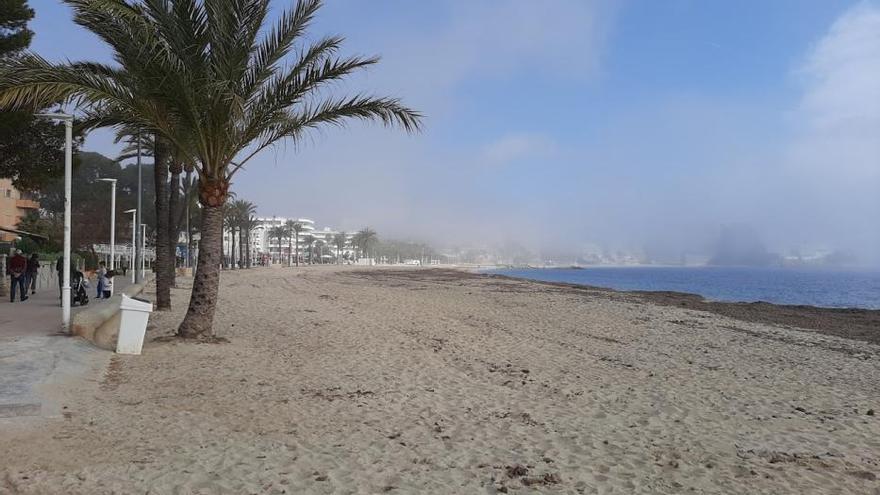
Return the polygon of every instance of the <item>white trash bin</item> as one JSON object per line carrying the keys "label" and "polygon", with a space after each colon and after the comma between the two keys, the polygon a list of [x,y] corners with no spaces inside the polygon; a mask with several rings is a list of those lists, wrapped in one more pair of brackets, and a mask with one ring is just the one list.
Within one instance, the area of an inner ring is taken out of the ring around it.
{"label": "white trash bin", "polygon": [[129,297],[123,293],[120,305],[121,317],[116,352],[120,354],[131,354],[140,355],[144,339],[149,316],[153,309],[151,302],[143,299]]}

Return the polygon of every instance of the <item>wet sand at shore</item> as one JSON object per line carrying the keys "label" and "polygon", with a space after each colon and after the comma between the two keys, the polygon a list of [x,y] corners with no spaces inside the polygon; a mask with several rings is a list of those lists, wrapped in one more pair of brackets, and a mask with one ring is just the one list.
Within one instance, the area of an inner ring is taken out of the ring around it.
{"label": "wet sand at shore", "polygon": [[829,314],[786,321],[783,310],[736,311],[701,306],[689,296],[629,293],[526,281],[449,270],[312,267],[257,269],[223,273],[215,330],[229,343],[199,344],[166,339],[183,316],[190,281],[182,279],[174,294],[174,311],[153,314],[143,356],[114,356],[104,374],[59,394],[63,417],[30,422],[0,422],[0,493],[48,494],[171,493],[671,493],[878,493],[880,482],[880,374],[880,346],[837,336],[856,324]]}
{"label": "wet sand at shore", "polygon": [[[598,292],[605,293],[607,297],[618,298],[629,301],[642,301],[656,304],[709,312],[743,321],[771,324],[806,330],[811,330],[830,335],[880,344],[880,310],[873,310],[854,308],[826,308],[804,305],[782,305],[765,302],[752,302],[746,303],[709,301],[697,294],[668,291],[619,291],[612,289],[565,283],[535,281],[537,283],[569,290],[573,293],[594,294]],[[485,276],[523,280],[515,277],[488,274]]]}

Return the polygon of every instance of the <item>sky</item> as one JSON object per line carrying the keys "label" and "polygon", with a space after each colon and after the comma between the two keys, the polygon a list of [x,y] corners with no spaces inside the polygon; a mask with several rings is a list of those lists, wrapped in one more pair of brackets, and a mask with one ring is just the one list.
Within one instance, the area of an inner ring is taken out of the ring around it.
{"label": "sky", "polygon": [[[345,53],[382,55],[381,64],[333,89],[340,94],[362,91],[397,96],[426,115],[425,128],[419,135],[362,123],[316,133],[303,145],[283,144],[263,153],[234,178],[233,191],[257,204],[261,215],[309,217],[322,226],[353,230],[369,225],[385,236],[454,244],[488,245],[512,241],[534,249],[584,249],[588,246],[637,251],[654,245],[678,252],[705,252],[725,225],[746,226],[777,252],[829,249],[853,252],[865,264],[880,264],[880,0],[845,1],[841,0],[619,0],[498,0],[488,1],[328,0],[307,39],[338,33],[346,37]],[[72,24],[69,9],[56,0],[30,0],[36,12],[32,49],[53,60],[109,60],[109,52],[96,38]],[[113,156],[116,150],[108,132],[95,132],[84,148]],[[292,2],[275,0],[274,16]]]}

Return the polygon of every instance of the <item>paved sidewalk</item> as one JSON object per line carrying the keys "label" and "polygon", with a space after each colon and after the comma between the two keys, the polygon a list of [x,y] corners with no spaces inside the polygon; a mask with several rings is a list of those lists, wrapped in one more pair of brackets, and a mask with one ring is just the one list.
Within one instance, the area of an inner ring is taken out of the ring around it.
{"label": "paved sidewalk", "polygon": [[[9,337],[24,335],[41,335],[54,334],[61,331],[61,308],[58,287],[54,286],[43,289],[32,295],[24,302],[20,302],[17,295],[15,303],[10,303],[8,297],[0,298],[0,341]],[[123,292],[130,284],[130,277],[117,276],[114,281],[115,287],[115,293]],[[88,290],[89,300],[87,307],[104,304],[104,300],[95,299],[95,284],[91,282]],[[71,308],[73,315],[84,307],[75,306]]]}
{"label": "paved sidewalk", "polygon": [[[7,297],[0,299],[0,419],[42,416],[57,416],[61,414],[60,406],[52,399],[59,387],[106,365],[113,353],[98,349],[87,342],[61,333],[61,311],[58,287],[46,287],[30,297],[27,301],[10,303]],[[72,315],[86,308],[110,303],[103,300],[94,299],[95,287],[93,283],[89,289],[90,303],[84,307],[72,306]],[[123,292],[130,283],[130,277],[117,276],[115,280],[115,293]]]}
{"label": "paved sidewalk", "polygon": [[93,370],[98,370],[106,366],[112,356],[109,352],[100,350],[82,339],[57,334],[48,336],[18,336],[0,340],[0,426],[4,419],[28,417],[56,417],[62,414],[61,406],[55,399],[67,384],[93,375]]}

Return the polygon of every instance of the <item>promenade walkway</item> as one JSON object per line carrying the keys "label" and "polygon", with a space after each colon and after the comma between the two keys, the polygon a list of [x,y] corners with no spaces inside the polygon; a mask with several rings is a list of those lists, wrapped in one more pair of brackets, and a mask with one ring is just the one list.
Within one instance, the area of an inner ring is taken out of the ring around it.
{"label": "promenade walkway", "polygon": [[[10,303],[8,296],[0,298],[0,419],[36,416],[56,416],[61,414],[61,406],[51,400],[53,387],[63,387],[65,382],[84,375],[88,370],[105,365],[111,354],[98,349],[81,339],[71,337],[62,333],[60,301],[56,274],[47,270],[39,279],[37,294],[31,295],[27,301]],[[95,286],[92,282],[89,291],[90,303],[84,307],[72,307],[72,315],[86,308],[109,303],[95,298]],[[123,290],[130,284],[130,277],[117,276],[114,281],[116,294]]]}

